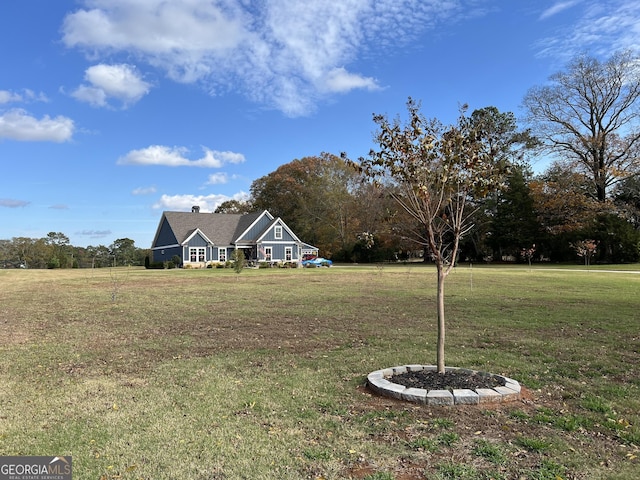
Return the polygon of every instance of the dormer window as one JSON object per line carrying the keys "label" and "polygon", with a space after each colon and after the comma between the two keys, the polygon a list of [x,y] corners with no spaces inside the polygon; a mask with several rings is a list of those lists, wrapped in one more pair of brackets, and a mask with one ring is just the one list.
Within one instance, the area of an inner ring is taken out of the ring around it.
{"label": "dormer window", "polygon": [[275,239],[282,239],[283,237],[283,230],[282,226],[275,226],[274,229],[274,233]]}

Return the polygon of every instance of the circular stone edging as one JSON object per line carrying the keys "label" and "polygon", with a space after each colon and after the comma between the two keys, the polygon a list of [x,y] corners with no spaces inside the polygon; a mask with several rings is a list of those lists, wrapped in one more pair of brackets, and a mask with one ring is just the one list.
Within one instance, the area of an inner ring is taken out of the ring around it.
{"label": "circular stone edging", "polygon": [[[506,385],[492,388],[463,389],[445,390],[431,390],[409,387],[394,383],[388,379],[395,375],[426,370],[438,370],[436,365],[405,365],[378,370],[369,374],[367,378],[369,388],[375,392],[384,396],[390,397],[411,402],[437,406],[489,404],[519,400],[521,392],[521,387],[518,381],[499,375],[493,375],[504,380]],[[446,367],[445,371],[457,371],[472,374],[485,373],[473,370],[455,367]]]}

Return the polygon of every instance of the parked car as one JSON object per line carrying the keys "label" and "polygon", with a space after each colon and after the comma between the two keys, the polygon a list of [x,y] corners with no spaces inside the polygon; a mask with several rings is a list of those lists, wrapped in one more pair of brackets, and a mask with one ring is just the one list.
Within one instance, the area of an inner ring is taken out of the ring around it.
{"label": "parked car", "polygon": [[323,267],[321,266],[331,267],[332,265],[332,261],[321,257],[313,257],[315,258],[311,258],[304,260],[301,262],[303,267]]}

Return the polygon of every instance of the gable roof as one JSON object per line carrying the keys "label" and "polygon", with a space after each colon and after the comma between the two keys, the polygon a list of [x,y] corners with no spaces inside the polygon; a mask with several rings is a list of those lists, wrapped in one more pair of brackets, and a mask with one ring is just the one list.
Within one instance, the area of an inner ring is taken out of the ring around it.
{"label": "gable roof", "polygon": [[[261,214],[256,217],[251,223],[238,227],[237,234],[234,238],[237,243],[254,243],[256,239],[256,232],[254,232],[254,238],[249,238],[248,235],[252,229],[259,221],[264,215],[272,222],[274,217],[265,209]],[[262,233],[261,231],[257,234]]]}
{"label": "gable roof", "polygon": [[199,235],[208,243],[214,243],[199,229],[201,228],[196,228],[192,233],[188,235],[184,242],[185,243],[189,242],[194,236]]}
{"label": "gable roof", "polygon": [[296,242],[300,243],[299,238],[295,234],[285,223],[280,217],[273,219],[256,240],[256,241],[260,241],[264,238],[271,228],[275,226],[275,225],[279,225],[283,227],[291,236]]}
{"label": "gable roof", "polygon": [[248,214],[232,214],[185,212],[174,212],[164,211],[152,245],[156,247],[161,228],[165,221],[172,230],[178,244],[183,244],[198,230],[215,245],[224,246],[232,245],[239,234],[246,231],[264,212],[256,212]]}

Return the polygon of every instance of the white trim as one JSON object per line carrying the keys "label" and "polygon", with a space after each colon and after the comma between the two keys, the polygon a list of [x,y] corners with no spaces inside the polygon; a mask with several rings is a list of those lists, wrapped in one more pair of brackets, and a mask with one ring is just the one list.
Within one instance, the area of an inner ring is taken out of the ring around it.
{"label": "white trim", "polygon": [[166,245],[154,247],[151,248],[151,250],[160,250],[173,248],[182,247],[182,245],[178,244],[174,244],[170,245]]}
{"label": "white trim", "polygon": [[198,233],[199,233],[206,242],[210,245],[214,245],[214,243],[198,228],[196,228],[193,233],[186,238],[182,244],[182,245],[187,246],[189,241]]}
{"label": "white trim", "polygon": [[[256,239],[256,243],[263,241],[265,236],[273,229],[274,229],[276,225],[280,224],[291,236],[293,240],[289,241],[283,241],[283,242],[268,240],[271,243],[290,243],[294,242],[299,243],[304,243],[300,241],[300,240],[286,224],[279,216],[273,223],[269,229],[265,230],[261,236]],[[275,232],[274,235],[275,237]]]}
{"label": "white trim", "polygon": [[268,240],[264,240],[259,244],[279,245],[298,245],[298,243],[292,240],[288,241],[286,240],[278,241]]}
{"label": "white trim", "polygon": [[[206,255],[207,247],[201,246],[197,246],[193,247],[188,247],[188,254],[189,262],[187,263],[202,263],[206,262]],[[196,260],[192,260],[192,251],[195,251],[195,254]],[[201,260],[200,257],[200,250],[202,250],[203,257]]]}
{"label": "white trim", "polygon": [[273,221],[274,217],[266,210],[264,210],[248,228],[244,231],[235,239],[233,243],[236,244],[256,225],[256,223],[260,221],[265,214],[268,216],[271,221]]}
{"label": "white trim", "polygon": [[282,226],[290,233],[293,239],[297,242],[302,243],[300,239],[297,236],[286,224],[281,218],[278,218],[279,222],[281,222]]}

